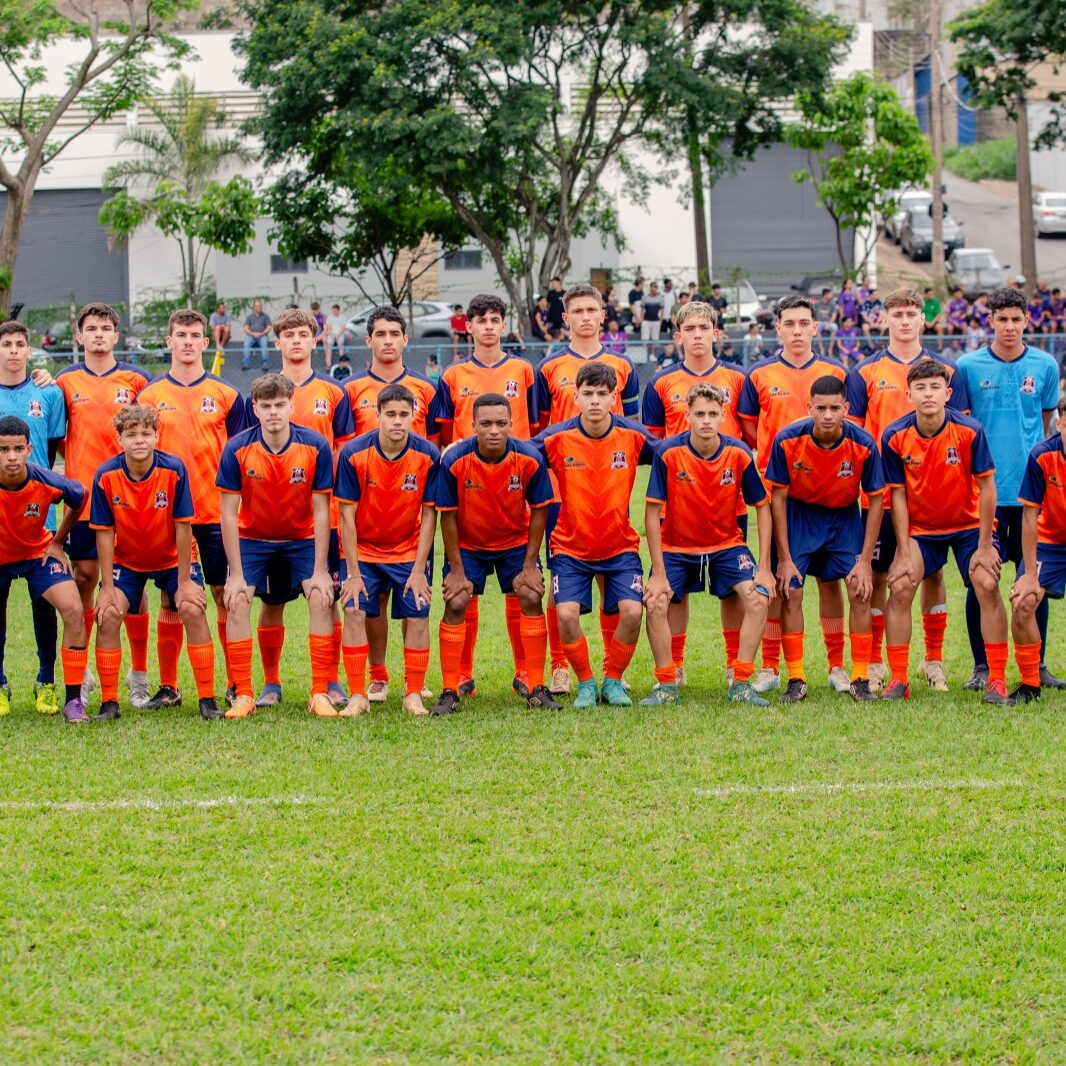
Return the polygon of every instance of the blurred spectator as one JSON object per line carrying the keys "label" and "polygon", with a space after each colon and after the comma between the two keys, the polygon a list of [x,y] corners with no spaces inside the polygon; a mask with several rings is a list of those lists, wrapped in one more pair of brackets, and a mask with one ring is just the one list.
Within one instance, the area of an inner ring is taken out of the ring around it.
{"label": "blurred spectator", "polygon": [[325,317],[321,311],[319,302],[313,301],[310,305],[310,309],[316,321],[317,329],[315,340],[316,345],[323,337],[325,322]]}
{"label": "blurred spectator", "polygon": [[504,341],[501,346],[510,354],[519,357],[525,357],[526,353],[526,347],[519,333],[513,331],[508,333]]}
{"label": "blurred spectator", "polygon": [[336,365],[330,370],[330,376],[337,381],[342,381],[351,376],[352,372],[348,355],[342,351],[338,356]]}
{"label": "blurred spectator", "polygon": [[719,282],[712,285],[712,292],[710,297],[707,301],[715,311],[719,322],[719,327],[723,324],[726,310],[728,306],[728,301],[722,294],[722,288]]}
{"label": "blurred spectator", "polygon": [[965,298],[962,287],[958,287],[953,290],[951,299],[948,303],[946,325],[948,334],[960,336],[964,334],[966,327],[966,320],[969,314],[970,307],[968,302]]}
{"label": "blurred spectator", "polygon": [[331,366],[332,349],[336,345],[338,361],[343,356],[346,333],[346,323],[341,313],[341,308],[338,303],[331,306],[331,313],[325,320],[325,331],[323,337],[323,342],[325,365],[328,370]]}
{"label": "blurred spectator", "polygon": [[722,345],[718,354],[720,359],[724,362],[736,364],[741,363],[732,340],[726,340]]}
{"label": "blurred spectator", "polygon": [[264,312],[262,300],[254,300],[252,312],[247,316],[243,327],[245,335],[243,348],[242,369],[250,369],[253,349],[257,347],[261,348],[261,366],[263,371],[267,371],[269,367],[269,359],[270,347],[269,334],[272,323],[270,316]]}
{"label": "blurred spectator", "polygon": [[977,295],[971,308],[971,316],[976,318],[982,329],[988,329],[990,318],[990,310],[988,306],[988,298],[986,293],[982,292]]}
{"label": "blurred spectator", "polygon": [[764,345],[763,338],[758,323],[749,323],[748,331],[743,340],[742,349],[744,366],[750,366],[763,357]]}
{"label": "blurred spectator", "polygon": [[846,278],[843,283],[841,291],[837,298],[837,321],[842,324],[845,318],[850,318],[855,326],[860,320],[860,306],[857,294],[854,290],[854,281],[850,278]]}
{"label": "blurred spectator", "polygon": [[550,282],[550,287],[547,294],[548,304],[548,319],[554,330],[564,329],[564,295],[561,278],[553,277]]}
{"label": "blurred spectator", "polygon": [[866,300],[861,304],[862,330],[863,335],[869,343],[880,337],[881,320],[884,312],[883,304],[878,295],[877,288],[869,289]]}
{"label": "blurred spectator", "polygon": [[923,314],[924,334],[935,334],[939,337],[943,337],[944,331],[944,318],[940,300],[936,298],[933,287],[926,287],[924,291]]}
{"label": "blurred spectator", "polygon": [[548,314],[549,310],[549,303],[547,295],[540,297],[534,310],[531,326],[531,331],[534,338],[541,342],[550,342],[552,329]]}
{"label": "blurred spectator", "polygon": [[833,335],[837,332],[838,324],[836,319],[837,303],[830,288],[823,288],[820,298],[814,304],[814,317],[818,325],[820,353],[824,356],[830,354],[833,350]]}
{"label": "blurred spectator", "polygon": [[[450,318],[450,323],[453,339],[453,362],[457,361],[468,353],[470,340],[466,315],[462,304],[456,304],[453,308],[453,314]],[[462,355],[459,354],[462,347]]]}
{"label": "blurred spectator", "polygon": [[219,302],[215,310],[210,317],[209,323],[216,350],[222,350],[231,338],[231,321],[224,302]]}
{"label": "blurred spectator", "polygon": [[645,362],[652,362],[656,357],[662,326],[663,304],[662,296],[657,283],[652,281],[648,292],[643,298],[643,313],[640,325],[640,338],[643,345],[643,357]]}
{"label": "blurred spectator", "polygon": [[860,347],[859,340],[860,332],[855,320],[850,316],[844,316],[836,335],[836,341],[839,361],[849,368],[859,361]]}
{"label": "blurred spectator", "polygon": [[617,320],[607,321],[607,327],[600,339],[603,347],[606,351],[619,355],[624,355],[626,351],[627,339],[626,335],[620,328]]}
{"label": "blurred spectator", "polygon": [[438,358],[435,353],[431,353],[427,358],[426,365],[426,376],[435,384],[439,381],[441,370]]}
{"label": "blurred spectator", "polygon": [[967,323],[965,338],[965,347],[966,351],[972,351],[984,346],[989,335],[977,315],[971,315]]}
{"label": "blurred spectator", "polygon": [[671,279],[667,278],[663,280],[663,290],[662,294],[663,306],[662,318],[665,328],[672,332],[673,330],[673,315],[677,294],[675,293]]}
{"label": "blurred spectator", "polygon": [[568,337],[565,329],[560,328],[552,331],[551,336],[551,343],[546,354],[550,356],[566,351],[568,347]]}
{"label": "blurred spectator", "polygon": [[670,341],[662,345],[660,349],[656,360],[660,368],[666,366],[680,363],[680,356],[674,343]]}

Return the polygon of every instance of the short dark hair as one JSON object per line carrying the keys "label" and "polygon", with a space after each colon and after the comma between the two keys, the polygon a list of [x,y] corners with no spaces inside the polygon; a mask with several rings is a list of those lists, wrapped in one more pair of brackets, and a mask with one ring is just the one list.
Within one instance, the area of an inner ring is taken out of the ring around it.
{"label": "short dark hair", "polygon": [[198,323],[206,334],[208,322],[202,313],[194,309],[182,308],[171,313],[168,320],[168,336],[172,334],[175,326],[191,326]]}
{"label": "short dark hair", "polygon": [[379,413],[389,402],[401,402],[410,406],[413,410],[415,406],[415,397],[411,390],[401,384],[395,382],[385,386],[379,393],[376,406]]}
{"label": "short dark hair", "polygon": [[596,287],[589,284],[582,283],[570,287],[565,293],[563,297],[564,308],[569,308],[570,303],[579,298],[593,298],[603,307],[603,294]]}
{"label": "short dark hair", "polygon": [[251,397],[253,401],[286,398],[291,399],[294,394],[295,387],[291,380],[280,373],[273,372],[261,375],[254,380],[251,387]]}
{"label": "short dark hair", "polygon": [[407,324],[402,314],[394,307],[390,305],[379,305],[373,309],[367,320],[366,335],[372,336],[374,327],[379,320],[398,324],[406,337],[407,333]]}
{"label": "short dark hair", "polygon": [[473,414],[476,421],[478,411],[485,407],[503,406],[508,408],[509,415],[511,410],[510,404],[507,398],[501,394],[489,392],[478,396],[473,405]]}
{"label": "short dark hair", "polygon": [[1027,312],[1027,301],[1023,290],[1005,287],[994,290],[988,297],[988,306],[991,318],[997,311],[1014,308]]}
{"label": "short dark hair", "polygon": [[810,389],[810,396],[812,400],[817,396],[846,396],[847,391],[845,383],[842,379],[832,375],[822,375],[813,382]]}
{"label": "short dark hair", "polygon": [[11,415],[0,417],[0,437],[24,437],[29,444],[30,438],[30,430],[28,425],[23,419]]}
{"label": "short dark hair", "polygon": [[907,375],[907,382],[908,386],[915,381],[936,378],[940,378],[946,382],[950,382],[950,373],[947,366],[940,361],[929,358],[921,358],[912,366]]}
{"label": "short dark hair", "polygon": [[798,295],[796,296],[787,296],[783,298],[777,303],[776,310],[776,316],[779,321],[784,312],[792,309],[803,308],[809,311],[813,319],[814,310],[812,301],[807,296]]}
{"label": "short dark hair", "polygon": [[479,294],[472,298],[467,308],[466,315],[468,320],[487,315],[494,312],[499,314],[502,318],[506,319],[507,305],[501,298],[493,294]]}
{"label": "short dark hair", "polygon": [[0,323],[0,336],[12,334],[19,334],[26,338],[27,342],[29,338],[29,331],[26,325],[13,319]]}
{"label": "short dark hair", "polygon": [[109,304],[99,302],[85,304],[79,311],[76,318],[77,327],[80,332],[85,320],[89,317],[98,317],[110,320],[117,330],[119,323],[119,317],[117,313]]}
{"label": "short dark hair", "polygon": [[617,375],[613,368],[607,364],[599,361],[589,361],[578,371],[575,384],[577,389],[587,386],[595,388],[604,387],[613,392],[617,389],[618,382]]}

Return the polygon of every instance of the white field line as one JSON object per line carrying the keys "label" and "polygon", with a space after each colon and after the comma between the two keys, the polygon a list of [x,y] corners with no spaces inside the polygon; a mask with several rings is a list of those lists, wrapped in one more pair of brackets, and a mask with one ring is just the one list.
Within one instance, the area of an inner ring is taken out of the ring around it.
{"label": "white field line", "polygon": [[980,791],[1025,788],[1027,783],[1016,780],[972,780],[922,780],[875,782],[860,782],[773,784],[733,784],[693,789],[697,795],[712,798],[724,798],[732,796],[761,795],[815,795],[856,794],[886,792],[931,791]]}
{"label": "white field line", "polygon": [[256,797],[225,796],[212,798],[184,798],[120,797],[98,800],[0,800],[0,812],[31,811],[53,811],[67,813],[85,813],[103,811],[159,811],[183,809],[205,810],[223,808],[308,806],[325,802],[322,798],[299,795],[286,796]]}

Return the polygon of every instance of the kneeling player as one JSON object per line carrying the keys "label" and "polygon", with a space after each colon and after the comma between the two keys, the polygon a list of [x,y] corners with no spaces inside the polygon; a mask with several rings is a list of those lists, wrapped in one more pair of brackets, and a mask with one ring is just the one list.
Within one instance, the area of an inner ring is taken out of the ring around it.
{"label": "kneeling player", "polygon": [[981,609],[981,627],[987,650],[989,676],[983,700],[995,704],[1010,704],[1005,685],[1005,669],[1008,651],[1006,611],[999,590],[1000,558],[994,532],[996,500],[994,467],[983,429],[975,420],[945,408],[950,392],[948,367],[929,358],[916,362],[907,375],[908,391],[914,410],[886,427],[882,440],[882,457],[887,483],[892,489],[891,514],[898,547],[888,578],[891,591],[886,610],[887,648],[891,677],[882,699],[904,699],[910,694],[908,674],[911,631],[911,604],[922,577],[940,570],[952,550],[965,584],[976,591]]}
{"label": "kneeling player", "polygon": [[[77,725],[89,721],[80,695],[87,655],[86,636],[81,598],[63,549],[65,539],[81,515],[86,495],[81,485],[27,460],[31,454],[30,427],[22,419],[12,416],[0,417],[0,518],[5,534],[0,544],[0,588],[6,593],[14,579],[25,578],[32,600],[44,599],[61,613],[63,620],[62,661],[65,690],[63,713],[66,721]],[[50,507],[61,500],[66,504],[63,520],[54,535],[46,528]]]}
{"label": "kneeling player", "polygon": [[[808,407],[811,416],[780,431],[774,439],[766,476],[772,487],[773,526],[777,553],[777,578],[782,601],[781,617],[783,646],[789,681],[781,700],[795,703],[807,697],[804,657],[803,584],[809,573],[822,585],[844,579],[848,597],[852,660],[850,694],[857,700],[872,700],[868,676],[872,640],[870,599],[873,585],[872,563],[883,506],[884,476],[875,440],[864,430],[847,420],[846,383],[828,374],[812,382]],[[860,490],[870,497],[869,519],[864,529],[858,506]],[[837,650],[842,652],[843,633]]]}
{"label": "kneeling player", "polygon": [[462,655],[467,632],[466,611],[470,600],[483,595],[487,577],[495,571],[504,595],[516,595],[521,611],[521,656],[513,686],[531,708],[560,709],[544,683],[547,631],[542,605],[544,582],[537,560],[547,520],[547,506],[554,496],[544,459],[531,444],[511,437],[512,413],[509,401],[503,394],[483,393],[473,402],[473,436],[447,450],[441,460],[436,496],[445,553],[444,588],[445,611],[439,631],[443,691],[431,714],[448,714],[459,706],[458,690]]}
{"label": "kneeling player", "polygon": [[205,720],[221,717],[214,695],[214,650],[206,617],[206,600],[199,565],[192,562],[192,526],[194,511],[186,468],[180,459],[157,449],[159,418],[157,410],[142,405],[122,408],[112,420],[122,452],[99,467],[93,482],[90,525],[96,532],[101,585],[96,604],[96,661],[101,690],[101,708],[94,720],[112,720],[121,717],[116,693],[121,659],[120,630],[132,603],[140,606],[148,580],[161,590],[164,608],[178,612],[188,636],[188,652],[196,681],[200,713]]}
{"label": "kneeling player", "polygon": [[767,560],[770,550],[771,524],[766,494],[750,450],[743,442],[718,432],[724,413],[723,391],[707,383],[696,383],[686,394],[689,431],[663,441],[654,457],[647,495],[645,522],[651,565],[646,591],[647,629],[655,664],[656,687],[640,705],[649,706],[679,702],[668,612],[668,604],[686,602],[689,594],[707,588],[719,598],[735,597],[741,613],[737,657],[727,665],[733,670],[728,699],[765,707],[769,703],[752,689],[753,662],[764,628],[774,580],[765,565],[759,566],[744,543],[736,518],[739,502],[755,506],[760,560]]}
{"label": "kneeling player", "polygon": [[377,617],[391,594],[391,616],[404,622],[405,710],[416,715],[428,714],[421,697],[429,660],[429,613],[433,542],[436,524],[434,501],[438,448],[410,431],[416,400],[411,390],[394,382],[380,390],[377,399],[378,428],[353,439],[343,448],[338,463],[336,495],[340,508],[342,559],[340,601],[344,610],[342,653],[351,693],[342,715],[352,716],[364,713],[369,707],[366,683],[366,664],[369,653],[366,618]]}
{"label": "kneeling player", "polygon": [[[310,713],[320,717],[338,717],[327,691],[333,668],[333,582],[328,570],[329,516],[334,467],[328,443],[322,435],[292,423],[294,384],[285,376],[272,372],[254,380],[250,394],[259,425],[232,437],[223,450],[216,482],[221,491],[221,524],[229,571],[224,594],[230,667],[237,694],[225,717],[244,718],[257,712],[252,690],[251,600],[256,591],[286,595],[293,589],[302,589],[308,603],[311,680]],[[271,588],[270,574],[286,574],[286,588]]]}
{"label": "kneeling player", "polygon": [[1022,548],[1023,558],[1018,577],[1011,591],[1012,623],[1016,659],[1021,676],[1021,684],[1011,696],[1017,702],[1030,702],[1040,696],[1040,659],[1041,643],[1036,611],[1044,597],[1061,598],[1066,590],[1066,399],[1058,404],[1058,433],[1034,447],[1029,455],[1018,497],[1024,507],[1022,526]]}

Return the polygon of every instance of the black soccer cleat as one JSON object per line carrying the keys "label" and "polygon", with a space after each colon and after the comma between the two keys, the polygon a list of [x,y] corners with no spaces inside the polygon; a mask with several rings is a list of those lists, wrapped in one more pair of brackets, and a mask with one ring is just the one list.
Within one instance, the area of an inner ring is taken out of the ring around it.
{"label": "black soccer cleat", "polygon": [[472,677],[460,683],[456,697],[471,697],[477,694],[476,682]]}
{"label": "black soccer cleat", "polygon": [[860,702],[876,701],[878,696],[870,691],[869,682],[867,678],[863,678],[852,681],[850,689],[850,694],[853,699]]}
{"label": "black soccer cleat", "polygon": [[786,689],[779,698],[779,702],[794,703],[800,702],[806,699],[808,692],[808,687],[806,681],[797,678],[789,680]]}
{"label": "black soccer cleat", "polygon": [[231,684],[226,688],[224,696],[227,705],[232,706],[232,705],[236,699],[237,694],[236,690],[236,686]]}
{"label": "black soccer cleat", "polygon": [[207,720],[215,720],[223,718],[223,713],[213,696],[208,698],[203,698],[199,700],[199,712],[202,719]]}
{"label": "black soccer cleat", "polygon": [[531,694],[529,686],[516,674],[512,681],[512,689],[522,698],[528,700]]}
{"label": "black soccer cleat", "polygon": [[530,691],[526,697],[527,708],[533,709],[556,710],[562,709],[563,705],[556,701],[546,686],[544,684],[535,686],[531,692]]}
{"label": "black soccer cleat", "polygon": [[987,665],[975,666],[970,678],[963,685],[964,690],[973,691],[984,691],[988,682],[988,669]]}
{"label": "black soccer cleat", "polygon": [[119,719],[121,716],[119,705],[116,701],[111,700],[103,702],[97,714],[93,716],[92,721],[111,721]]}
{"label": "black soccer cleat", "polygon": [[1028,685],[1023,683],[1010,693],[1010,699],[1015,704],[1023,704],[1033,702],[1040,699],[1041,691],[1040,687]]}
{"label": "black soccer cleat", "polygon": [[445,689],[438,698],[436,703],[432,706],[429,712],[431,716],[441,716],[450,714],[458,710],[460,705],[460,698],[456,691],[451,689]]}
{"label": "black soccer cleat", "polygon": [[156,692],[145,705],[145,709],[158,709],[174,707],[181,705],[182,699],[179,691],[169,686],[161,685]]}
{"label": "black soccer cleat", "polygon": [[1057,690],[1066,689],[1066,680],[1058,677],[1051,672],[1046,665],[1041,664],[1040,669],[1040,684],[1042,688],[1056,689]]}

